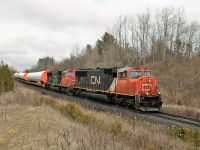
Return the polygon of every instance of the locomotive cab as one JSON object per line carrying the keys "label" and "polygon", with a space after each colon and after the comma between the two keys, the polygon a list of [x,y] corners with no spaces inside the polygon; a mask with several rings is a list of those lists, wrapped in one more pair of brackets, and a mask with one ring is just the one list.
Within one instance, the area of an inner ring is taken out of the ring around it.
{"label": "locomotive cab", "polygon": [[75,71],[73,70],[67,70],[62,72],[61,86],[61,90],[66,93],[70,95],[73,95],[73,87],[75,87],[75,78],[76,80],[75,75]]}
{"label": "locomotive cab", "polygon": [[67,71],[63,71],[62,74],[61,86],[64,87],[74,87],[75,85],[75,71],[74,70],[70,71],[72,70],[65,70]]}

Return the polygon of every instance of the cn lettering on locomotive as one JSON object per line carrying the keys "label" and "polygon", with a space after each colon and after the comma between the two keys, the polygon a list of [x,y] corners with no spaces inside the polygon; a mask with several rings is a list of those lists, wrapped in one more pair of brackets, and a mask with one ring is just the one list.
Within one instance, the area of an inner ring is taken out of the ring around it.
{"label": "cn lettering on locomotive", "polygon": [[100,75],[99,77],[95,76],[91,76],[91,84],[100,84]]}

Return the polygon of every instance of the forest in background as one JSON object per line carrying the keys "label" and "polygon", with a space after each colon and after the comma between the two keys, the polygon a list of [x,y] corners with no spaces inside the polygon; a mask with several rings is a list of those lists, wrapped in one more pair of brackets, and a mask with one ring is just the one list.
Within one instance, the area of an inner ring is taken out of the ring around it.
{"label": "forest in background", "polygon": [[57,63],[53,57],[40,58],[36,67],[26,70],[26,72],[39,71],[48,69],[49,70],[56,70],[77,69],[86,68],[109,67],[140,66],[144,66],[151,67],[153,73],[158,79],[163,97],[165,103],[175,104],[196,107],[200,108],[200,95],[198,89],[200,89],[200,24],[196,21],[187,21],[184,9],[180,8],[177,9],[173,8],[164,8],[160,10],[157,10],[155,14],[150,13],[149,9],[142,13],[138,13],[136,17],[124,16],[119,16],[111,28],[107,29],[107,30],[99,40],[98,38],[94,45],[88,44],[82,49],[78,44],[73,47],[70,56]]}

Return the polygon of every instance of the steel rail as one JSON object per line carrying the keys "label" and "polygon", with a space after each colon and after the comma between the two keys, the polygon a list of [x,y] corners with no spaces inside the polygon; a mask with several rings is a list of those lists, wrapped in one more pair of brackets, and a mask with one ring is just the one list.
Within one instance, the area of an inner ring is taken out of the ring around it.
{"label": "steel rail", "polygon": [[199,126],[200,128],[200,119],[193,118],[179,115],[175,114],[168,113],[164,112],[159,112],[159,113],[155,115],[167,118],[172,119],[185,123],[190,124],[194,126]]}

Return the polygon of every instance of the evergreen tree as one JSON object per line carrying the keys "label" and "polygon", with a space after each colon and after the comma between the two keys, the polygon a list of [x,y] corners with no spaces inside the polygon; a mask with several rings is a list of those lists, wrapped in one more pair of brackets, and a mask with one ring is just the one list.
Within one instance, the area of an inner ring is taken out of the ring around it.
{"label": "evergreen tree", "polygon": [[97,48],[99,54],[102,55],[104,51],[108,51],[110,50],[112,46],[116,46],[117,45],[116,40],[113,35],[110,34],[106,32],[105,31],[104,35],[103,35],[101,40],[97,40],[96,44],[96,48]]}
{"label": "evergreen tree", "polygon": [[13,90],[14,85],[11,73],[7,64],[4,64],[3,61],[1,61],[0,66],[0,94],[4,92],[9,92],[7,91]]}

